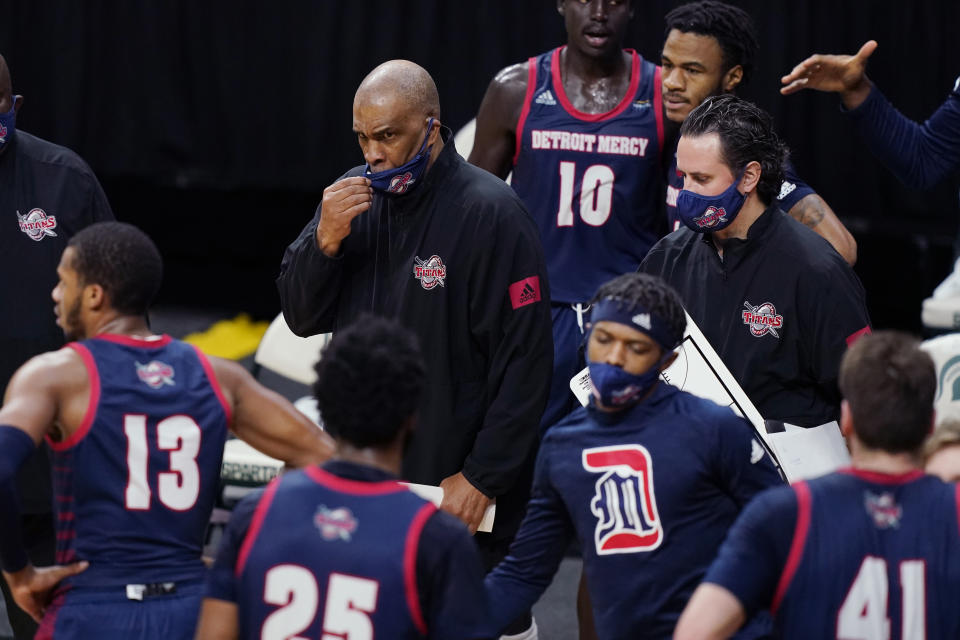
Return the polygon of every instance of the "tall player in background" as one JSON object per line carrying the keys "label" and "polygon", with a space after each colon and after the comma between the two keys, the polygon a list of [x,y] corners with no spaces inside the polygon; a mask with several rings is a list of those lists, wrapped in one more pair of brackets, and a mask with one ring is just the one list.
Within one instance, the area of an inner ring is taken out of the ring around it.
{"label": "tall player in background", "polygon": [[933,427],[936,376],[932,360],[912,339],[894,332],[880,332],[856,342],[844,357],[839,380],[844,396],[841,425],[851,448],[852,468],[764,493],[752,502],[737,521],[710,570],[681,617],[675,638],[682,640],[726,638],[751,611],[771,607],[783,640],[822,638],[915,640],[960,637],[960,609],[955,605],[960,588],[960,488],[922,472],[922,445]]}
{"label": "tall player in background", "polygon": [[664,140],[659,68],[622,45],[633,9],[629,0],[592,0],[588,2],[557,0],[557,11],[564,17],[568,44],[500,71],[491,82],[478,112],[475,139],[469,161],[505,179],[512,169],[512,185],[537,222],[550,277],[554,344],[554,368],[548,405],[540,424],[544,429],[573,409],[576,402],[567,384],[580,368],[578,350],[583,338],[583,307],[601,284],[618,275],[635,270],[647,251],[666,231],[658,202],[662,189],[661,152]]}
{"label": "tall player in background", "polygon": [[415,427],[415,415],[425,378],[425,367],[415,335],[394,321],[366,314],[334,336],[318,363],[314,392],[323,421],[338,443],[335,458],[324,465],[286,474],[272,483],[265,492],[247,497],[234,511],[210,576],[197,636],[198,640],[222,640],[301,637],[312,638],[419,638],[465,640],[487,637],[481,559],[464,525],[397,482],[405,445]]}
{"label": "tall player in background", "polygon": [[204,534],[218,489],[221,457],[228,428],[262,452],[296,466],[325,460],[333,450],[329,438],[281,397],[258,385],[240,364],[205,356],[196,348],[166,336],[153,335],[146,322],[146,312],[160,285],[163,263],[151,239],[131,225],[114,222],[93,224],[71,238],[57,269],[59,281],[53,292],[58,324],[69,339],[81,341],[31,359],[12,377],[0,415],[0,510],[5,523],[16,522],[18,508],[12,480],[17,469],[45,437],[54,452],[54,484],[58,566],[35,569],[24,552],[19,526],[0,526],[0,562],[17,604],[41,624],[37,638],[187,638],[194,627],[200,602],[204,569],[201,557]]}
{"label": "tall player in background", "polygon": [[[665,39],[661,57],[664,106],[666,117],[673,122],[681,125],[690,112],[711,96],[735,92],[750,80],[759,47],[752,17],[740,8],[715,0],[702,0],[678,6],[665,16],[666,24]],[[797,175],[789,161],[785,167],[785,177],[777,197],[779,207],[829,241],[850,265],[855,264],[857,253],[856,242],[826,202]],[[667,150],[672,163],[666,174],[668,182],[666,203],[670,231],[678,229],[681,221],[676,212],[676,198],[683,186],[683,180],[676,172],[676,147]]]}

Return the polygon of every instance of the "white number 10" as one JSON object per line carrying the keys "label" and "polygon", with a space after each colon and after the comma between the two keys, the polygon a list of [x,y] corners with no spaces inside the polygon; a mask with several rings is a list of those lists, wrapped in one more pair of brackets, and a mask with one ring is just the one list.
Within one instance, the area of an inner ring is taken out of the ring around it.
{"label": "white number 10", "polygon": [[[162,451],[169,451],[169,471],[158,473],[158,496],[162,504],[175,511],[184,511],[193,507],[199,494],[200,486],[200,474],[196,459],[201,445],[201,429],[193,419],[184,415],[175,415],[160,421],[157,425],[157,448]],[[125,492],[125,506],[131,510],[146,510],[150,508],[151,492],[147,474],[149,456],[146,415],[126,414],[123,426],[127,442],[128,483]]]}
{"label": "white number 10", "polygon": [[[890,621],[887,614],[889,589],[886,560],[868,555],[863,561],[856,577],[838,613],[837,624],[837,640],[888,640],[891,636]],[[925,640],[925,564],[923,560],[910,560],[899,563],[902,598],[902,640]]]}
{"label": "white number 10", "polygon": [[[585,170],[581,183],[579,210],[582,220],[592,226],[602,226],[610,217],[612,206],[612,199],[615,176],[613,171],[609,166],[597,164],[589,167]],[[576,166],[575,162],[563,161],[558,166],[561,180],[557,221],[557,227],[574,226],[573,200]]]}

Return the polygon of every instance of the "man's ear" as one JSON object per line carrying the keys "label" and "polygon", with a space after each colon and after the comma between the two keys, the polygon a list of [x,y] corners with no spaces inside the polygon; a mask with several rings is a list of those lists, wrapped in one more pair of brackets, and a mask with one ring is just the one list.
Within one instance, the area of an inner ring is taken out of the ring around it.
{"label": "man's ear", "polygon": [[557,0],[557,9],[558,13],[562,16],[566,15],[565,14],[564,0]]}
{"label": "man's ear", "polygon": [[22,106],[25,98],[21,95],[13,95],[13,107],[16,115],[17,114]]}
{"label": "man's ear", "polygon": [[742,81],[743,77],[743,67],[740,65],[736,65],[725,73],[721,82],[721,88],[726,93],[733,93]]}
{"label": "man's ear", "polygon": [[88,284],[84,286],[81,296],[83,305],[91,311],[101,311],[106,304],[106,293],[102,286],[98,284]]}
{"label": "man's ear", "polygon": [[841,403],[840,429],[843,436],[848,439],[854,434],[853,416],[847,400],[843,399]]}
{"label": "man's ear", "polygon": [[751,161],[746,166],[740,182],[740,190],[746,194],[748,194],[755,191],[762,173],[762,171],[760,163],[756,161]]}

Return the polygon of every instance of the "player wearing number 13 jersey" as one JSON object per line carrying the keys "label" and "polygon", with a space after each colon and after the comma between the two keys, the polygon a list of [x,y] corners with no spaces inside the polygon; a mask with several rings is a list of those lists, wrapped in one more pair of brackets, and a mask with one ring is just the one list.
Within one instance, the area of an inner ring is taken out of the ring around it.
{"label": "player wearing number 13 jersey", "polygon": [[956,607],[960,584],[960,488],[923,473],[920,467],[920,449],[932,426],[936,376],[933,363],[912,338],[892,332],[881,332],[858,341],[845,355],[840,372],[840,386],[845,397],[840,424],[851,448],[852,468],[758,495],[741,516],[681,618],[675,638],[682,640],[725,638],[744,616],[757,608],[771,607],[782,640],[804,639],[883,640],[914,640],[960,638],[960,608]]}
{"label": "player wearing number 13 jersey", "polygon": [[36,357],[23,366],[11,381],[0,416],[0,512],[5,522],[18,522],[10,483],[17,466],[45,436],[53,451],[58,566],[37,569],[27,561],[17,527],[0,526],[0,562],[18,605],[42,623],[36,638],[186,638],[192,634],[202,594],[203,565],[200,558],[204,533],[218,488],[221,456],[228,428],[267,454],[299,466],[326,459],[332,448],[328,438],[284,400],[259,386],[238,364],[207,357],[190,345],[149,331],[145,313],[160,284],[161,262],[155,245],[137,228],[119,222],[94,224],[71,238],[58,267],[59,282],[53,293],[59,325],[73,342],[61,350]]}
{"label": "player wearing number 13 jersey", "polygon": [[248,496],[234,511],[211,572],[197,636],[199,640],[312,638],[357,640],[418,638],[468,640],[488,637],[480,558],[466,528],[452,515],[441,512],[397,481],[405,441],[409,440],[425,377],[425,367],[414,335],[393,321],[364,314],[352,325],[336,334],[319,361],[314,389],[322,421],[338,443],[335,458],[323,466],[286,474],[267,487],[262,496]]}

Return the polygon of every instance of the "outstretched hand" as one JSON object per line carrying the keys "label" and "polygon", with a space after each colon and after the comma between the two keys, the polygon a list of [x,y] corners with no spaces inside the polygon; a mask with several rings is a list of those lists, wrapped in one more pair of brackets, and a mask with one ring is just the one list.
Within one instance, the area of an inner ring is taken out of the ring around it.
{"label": "outstretched hand", "polygon": [[792,71],[780,79],[785,86],[779,91],[786,96],[804,89],[814,89],[822,91],[841,93],[845,106],[852,108],[859,106],[869,93],[870,83],[865,73],[867,62],[878,46],[876,40],[870,40],[863,45],[855,55],[838,55],[816,54],[809,57],[794,67]]}
{"label": "outstretched hand", "polygon": [[476,532],[482,520],[486,510],[493,501],[477,489],[466,479],[462,472],[446,477],[439,485],[445,491],[440,507],[443,510],[460,519],[468,528],[471,535]]}
{"label": "outstretched hand", "polygon": [[90,565],[85,560],[67,565],[58,565],[36,568],[30,565],[14,573],[3,572],[16,603],[39,624],[50,601],[53,589],[64,579],[84,571]]}

